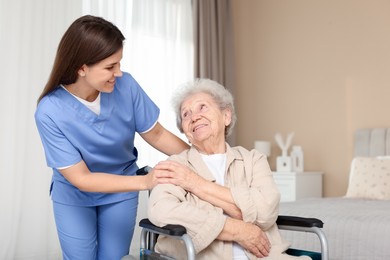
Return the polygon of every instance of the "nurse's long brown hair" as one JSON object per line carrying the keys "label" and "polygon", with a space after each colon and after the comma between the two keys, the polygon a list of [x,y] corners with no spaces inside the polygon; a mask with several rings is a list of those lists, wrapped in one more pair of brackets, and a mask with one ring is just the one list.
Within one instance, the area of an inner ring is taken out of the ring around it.
{"label": "nurse's long brown hair", "polygon": [[38,99],[38,103],[45,96],[51,92],[61,84],[71,84],[77,81],[78,71],[84,64],[89,66],[95,64],[112,55],[122,48],[125,38],[121,32],[116,26],[102,18],[88,15],[79,18],[72,23],[63,36],[59,44],[53,67],[48,81]]}

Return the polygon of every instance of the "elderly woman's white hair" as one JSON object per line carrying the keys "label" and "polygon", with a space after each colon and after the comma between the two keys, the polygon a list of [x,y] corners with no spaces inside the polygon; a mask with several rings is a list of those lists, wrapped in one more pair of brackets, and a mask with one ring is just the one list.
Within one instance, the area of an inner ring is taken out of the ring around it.
{"label": "elderly woman's white hair", "polygon": [[181,106],[184,100],[190,96],[194,94],[201,93],[205,93],[210,95],[218,105],[221,110],[228,109],[230,110],[232,115],[231,122],[225,129],[225,137],[231,134],[233,128],[237,119],[236,115],[233,101],[233,97],[229,91],[225,87],[221,85],[217,82],[209,79],[197,79],[193,81],[185,84],[180,87],[175,93],[172,99],[172,103],[176,114],[176,123],[179,130],[183,133],[182,125],[181,110]]}

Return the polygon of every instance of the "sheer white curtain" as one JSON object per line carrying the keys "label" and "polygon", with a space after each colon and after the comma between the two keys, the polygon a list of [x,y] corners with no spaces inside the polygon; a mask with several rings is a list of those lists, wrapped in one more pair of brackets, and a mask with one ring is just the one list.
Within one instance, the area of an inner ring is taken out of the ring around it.
{"label": "sheer white curtain", "polygon": [[43,154],[43,150],[37,133],[33,116],[36,105],[36,100],[47,79],[59,39],[70,22],[81,14],[81,7],[77,0],[65,1],[38,0],[34,1],[22,0],[0,0],[0,63],[1,83],[0,108],[1,114],[0,139],[0,259],[8,260],[13,259],[39,260],[46,259],[60,259],[60,252],[54,224],[49,196],[49,187],[51,172],[46,166]]}
{"label": "sheer white curtain", "polygon": [[[131,73],[149,95],[161,109],[160,122],[170,130],[184,139],[177,129],[175,123],[175,119],[170,102],[171,95],[175,88],[179,85],[193,78],[193,48],[191,0],[99,0],[83,0],[83,13],[97,15],[111,21],[119,27],[126,38],[121,69]],[[139,164],[153,164],[166,157],[143,143],[140,138],[137,138],[137,147],[140,153]]]}
{"label": "sheer white curtain", "polygon": [[[131,73],[159,106],[161,110],[160,123],[179,135],[174,124],[174,117],[169,101],[173,89],[179,84],[192,78],[193,67],[191,11],[190,0],[114,0],[110,1],[48,0],[0,0],[0,55],[2,59],[0,66],[2,93],[0,97],[1,124],[0,133],[0,259],[9,260],[13,259],[44,260],[62,259],[60,251],[54,223],[49,195],[49,185],[52,171],[46,167],[43,151],[33,117],[37,99],[48,77],[59,40],[72,21],[83,14],[89,13],[102,16],[118,25],[125,35],[126,39],[122,69]],[[137,139],[140,156],[140,165],[153,164],[166,157],[149,148],[141,139]],[[133,239],[132,253],[137,256],[138,240],[138,232]],[[140,207],[140,215],[144,214],[144,208]]]}

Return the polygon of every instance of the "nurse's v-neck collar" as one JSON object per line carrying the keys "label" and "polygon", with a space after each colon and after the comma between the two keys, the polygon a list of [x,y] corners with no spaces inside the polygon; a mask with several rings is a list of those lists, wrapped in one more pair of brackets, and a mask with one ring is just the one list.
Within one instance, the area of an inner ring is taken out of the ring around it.
{"label": "nurse's v-neck collar", "polygon": [[59,91],[61,94],[63,101],[74,110],[78,115],[81,118],[85,121],[91,124],[97,124],[102,126],[102,121],[106,121],[109,117],[113,109],[112,93],[100,93],[101,97],[100,98],[100,114],[98,115],[91,110],[85,105],[78,100],[69,92],[64,88],[60,86]]}
{"label": "nurse's v-neck collar", "polygon": [[100,102],[101,96],[101,92],[99,92],[97,97],[96,97],[94,101],[90,101],[92,102],[83,99],[77,96],[72,93],[62,85],[59,85],[74,97],[80,102],[86,106],[92,111],[96,114],[98,115],[100,114],[101,104],[101,100]]}

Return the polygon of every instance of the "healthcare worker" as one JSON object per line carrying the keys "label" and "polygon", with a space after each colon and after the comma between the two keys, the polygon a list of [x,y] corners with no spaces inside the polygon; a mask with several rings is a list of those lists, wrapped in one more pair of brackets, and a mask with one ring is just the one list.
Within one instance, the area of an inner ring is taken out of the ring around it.
{"label": "healthcare worker", "polygon": [[128,253],[135,225],[138,202],[138,191],[150,189],[165,179],[161,176],[153,172],[145,176],[134,176],[138,168],[136,163],[138,154],[134,144],[135,132],[139,133],[143,139],[156,149],[168,155],[178,153],[188,148],[186,143],[160,125],[158,121],[159,109],[147,95],[131,75],[120,70],[124,37],[118,28],[110,22],[98,17],[88,15],[79,18],[72,23],[63,36],[59,45],[50,77],[38,101],[38,105],[35,115],[36,124],[42,141],[48,166],[54,170],[50,189],[56,225],[64,259],[79,260],[117,260]]}

